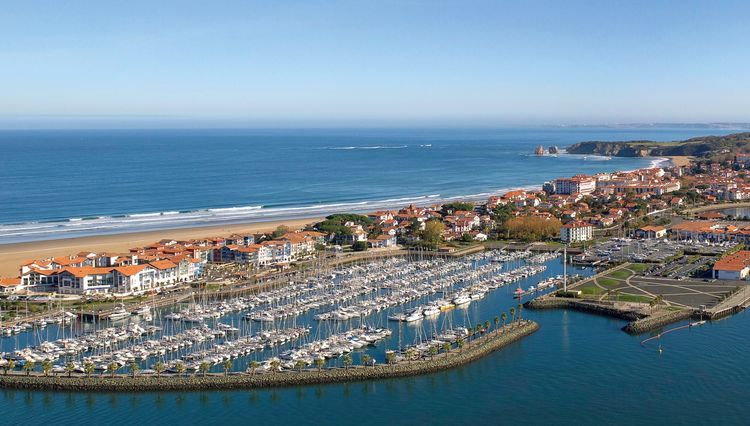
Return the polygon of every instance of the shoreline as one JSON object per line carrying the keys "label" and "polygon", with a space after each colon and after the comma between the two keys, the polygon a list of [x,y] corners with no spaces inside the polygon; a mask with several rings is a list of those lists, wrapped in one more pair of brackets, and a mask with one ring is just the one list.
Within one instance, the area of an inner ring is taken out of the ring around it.
{"label": "shoreline", "polygon": [[[18,265],[26,260],[60,256],[85,251],[124,252],[131,248],[165,239],[174,239],[178,240],[231,235],[229,234],[248,232],[257,233],[271,231],[281,224],[293,229],[302,229],[307,225],[323,220],[326,215],[339,212],[335,210],[327,213],[301,218],[284,218],[268,221],[249,220],[241,222],[202,226],[168,227],[160,229],[62,238],[55,238],[18,242],[0,243],[0,276],[18,276]],[[439,203],[455,201],[478,201],[516,189],[527,191],[541,190],[542,183],[515,187],[503,188],[493,192],[473,194],[465,196],[430,198],[434,196],[416,197],[434,203]],[[676,164],[672,157],[652,157],[650,163],[645,168],[666,167]],[[340,212],[358,213],[362,211],[355,209]],[[391,207],[387,209],[398,209],[404,206]]]}
{"label": "shoreline", "polygon": [[230,234],[248,232],[256,233],[272,231],[279,225],[285,225],[292,229],[299,229],[323,219],[318,217],[308,218],[234,224],[184,228],[175,228],[159,230],[68,238],[14,243],[0,244],[0,276],[17,276],[19,264],[28,259],[34,259],[66,255],[83,251],[126,252],[131,248],[156,242],[162,239],[174,239],[178,240],[219,236],[229,236]]}
{"label": "shoreline", "polygon": [[252,389],[327,384],[389,379],[429,374],[454,368],[468,364],[534,333],[540,328],[539,323],[523,319],[521,324],[503,326],[499,335],[494,330],[470,342],[462,349],[454,348],[447,355],[443,353],[436,355],[433,359],[399,363],[394,365],[381,364],[371,367],[360,366],[356,367],[327,369],[319,371],[311,369],[274,373],[252,374],[245,373],[224,375],[212,374],[205,376],[169,377],[118,375],[114,377],[104,376],[87,377],[79,374],[70,377],[66,375],[54,376],[45,376],[39,373],[30,375],[18,374],[0,375],[0,388],[46,391],[106,392],[181,391]]}

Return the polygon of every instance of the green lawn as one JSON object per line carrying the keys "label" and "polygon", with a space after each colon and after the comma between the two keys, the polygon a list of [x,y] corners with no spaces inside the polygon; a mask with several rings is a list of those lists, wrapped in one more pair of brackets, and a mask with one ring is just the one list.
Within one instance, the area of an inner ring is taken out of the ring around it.
{"label": "green lawn", "polygon": [[619,301],[632,302],[648,303],[653,299],[649,297],[644,295],[642,295],[620,294],[618,299]]}
{"label": "green lawn", "polygon": [[599,295],[603,293],[604,291],[603,289],[596,287],[585,287],[580,289],[581,293],[584,295]]}
{"label": "green lawn", "polygon": [[600,285],[607,287],[614,287],[619,285],[620,281],[614,279],[608,278],[600,278],[597,280]]}
{"label": "green lawn", "polygon": [[648,269],[650,265],[642,263],[636,263],[629,265],[627,268],[637,273],[641,273]]}
{"label": "green lawn", "polygon": [[629,277],[634,274],[632,272],[626,269],[620,269],[609,274],[606,276],[610,277],[623,280]]}

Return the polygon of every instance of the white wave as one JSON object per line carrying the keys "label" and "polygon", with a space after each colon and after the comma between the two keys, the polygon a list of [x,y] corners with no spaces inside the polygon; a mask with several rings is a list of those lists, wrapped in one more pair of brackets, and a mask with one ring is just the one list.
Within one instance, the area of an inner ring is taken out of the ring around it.
{"label": "white wave", "polygon": [[321,149],[332,150],[364,150],[387,149],[400,149],[407,148],[409,145],[377,145],[375,146],[354,146],[332,147],[324,147]]}

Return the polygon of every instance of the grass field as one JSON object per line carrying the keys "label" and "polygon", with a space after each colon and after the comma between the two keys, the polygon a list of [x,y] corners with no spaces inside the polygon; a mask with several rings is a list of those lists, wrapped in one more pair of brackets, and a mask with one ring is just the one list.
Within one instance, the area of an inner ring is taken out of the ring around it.
{"label": "grass field", "polygon": [[629,265],[627,268],[637,273],[641,273],[650,268],[650,265],[642,263],[636,263]]}
{"label": "grass field", "polygon": [[620,269],[609,274],[606,276],[611,277],[617,279],[623,280],[633,275],[634,274],[630,271],[626,269]]}

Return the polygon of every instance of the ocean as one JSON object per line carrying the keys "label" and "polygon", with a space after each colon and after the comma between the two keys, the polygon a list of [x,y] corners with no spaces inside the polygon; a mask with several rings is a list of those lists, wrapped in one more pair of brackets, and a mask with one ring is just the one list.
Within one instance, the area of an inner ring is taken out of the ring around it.
{"label": "ocean", "polygon": [[427,204],[455,198],[481,200],[512,188],[527,187],[537,188],[545,181],[559,176],[645,167],[659,160],[568,155],[538,157],[532,154],[537,145],[565,147],[578,141],[648,139],[674,141],[707,133],[707,129],[535,128],[531,129],[351,129],[238,130],[0,130],[0,244],[5,243],[195,226],[313,217],[344,211],[367,212],[375,209],[401,207],[410,203]]}

